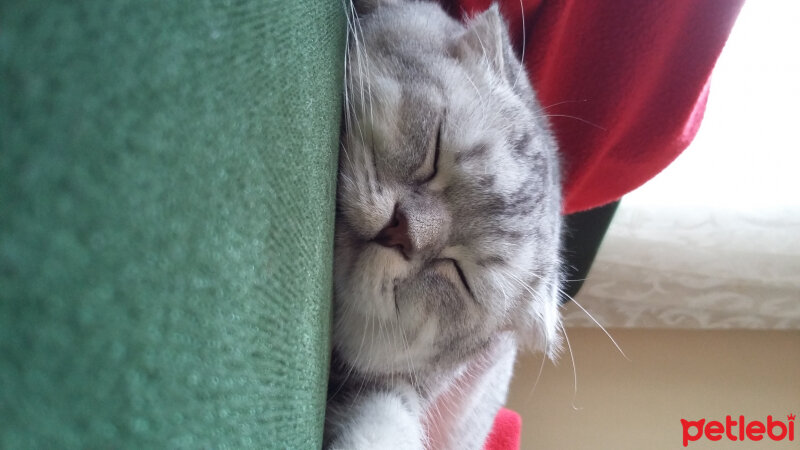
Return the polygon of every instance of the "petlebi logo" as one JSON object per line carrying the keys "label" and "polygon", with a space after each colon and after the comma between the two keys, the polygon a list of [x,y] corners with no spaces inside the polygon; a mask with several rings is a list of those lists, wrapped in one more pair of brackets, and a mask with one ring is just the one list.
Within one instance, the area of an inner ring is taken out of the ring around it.
{"label": "petlebi logo", "polygon": [[725,417],[724,422],[715,420],[708,421],[704,418],[692,421],[681,418],[683,433],[682,443],[685,448],[690,442],[697,441],[704,437],[712,441],[718,441],[725,439],[732,441],[760,441],[765,438],[774,441],[795,441],[795,414],[791,413],[786,416],[786,421],[778,420],[771,415],[767,416],[766,421],[754,420],[748,420],[742,415],[735,418],[729,415]]}

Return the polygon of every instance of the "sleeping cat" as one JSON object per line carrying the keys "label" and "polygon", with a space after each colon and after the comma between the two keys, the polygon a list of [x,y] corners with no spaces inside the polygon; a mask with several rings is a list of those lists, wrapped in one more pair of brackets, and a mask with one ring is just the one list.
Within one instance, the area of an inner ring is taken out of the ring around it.
{"label": "sleeping cat", "polygon": [[553,355],[558,348],[561,210],[559,169],[556,144],[527,77],[509,43],[508,33],[496,6],[463,24],[448,16],[436,3],[377,0],[356,3],[357,16],[351,17],[346,68],[345,109],[339,170],[335,242],[333,350],[324,446],[337,449],[481,449],[499,408],[504,402],[518,344]]}

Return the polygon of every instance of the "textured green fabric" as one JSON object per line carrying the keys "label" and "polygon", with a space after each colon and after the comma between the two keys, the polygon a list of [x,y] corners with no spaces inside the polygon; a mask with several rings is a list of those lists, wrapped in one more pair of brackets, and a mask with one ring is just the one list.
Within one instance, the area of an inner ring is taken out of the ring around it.
{"label": "textured green fabric", "polygon": [[328,361],[335,173],[345,21],[341,1],[158,0],[2,1],[0,9],[0,448],[316,448],[321,442]]}

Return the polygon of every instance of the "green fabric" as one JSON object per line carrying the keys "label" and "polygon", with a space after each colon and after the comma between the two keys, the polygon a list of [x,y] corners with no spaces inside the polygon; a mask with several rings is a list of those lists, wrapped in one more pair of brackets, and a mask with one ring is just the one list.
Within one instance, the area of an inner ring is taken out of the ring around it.
{"label": "green fabric", "polygon": [[6,0],[0,3],[0,408],[0,448],[316,448],[321,442],[329,351],[332,239],[345,20],[341,1],[157,0],[36,1]]}

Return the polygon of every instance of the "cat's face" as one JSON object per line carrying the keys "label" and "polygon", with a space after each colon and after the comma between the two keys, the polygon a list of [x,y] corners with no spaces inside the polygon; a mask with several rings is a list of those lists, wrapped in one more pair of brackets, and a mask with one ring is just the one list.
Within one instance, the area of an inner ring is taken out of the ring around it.
{"label": "cat's face", "polygon": [[361,18],[350,38],[347,66],[346,114],[339,168],[335,254],[335,300],[334,343],[340,355],[359,370],[374,373],[422,371],[458,363],[486,345],[499,330],[515,330],[543,349],[554,345],[557,336],[560,226],[560,194],[556,149],[527,80],[511,50],[501,18],[494,8],[465,26],[447,17],[437,6],[423,3],[403,3],[381,7]]}

